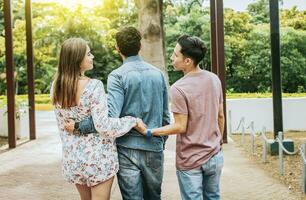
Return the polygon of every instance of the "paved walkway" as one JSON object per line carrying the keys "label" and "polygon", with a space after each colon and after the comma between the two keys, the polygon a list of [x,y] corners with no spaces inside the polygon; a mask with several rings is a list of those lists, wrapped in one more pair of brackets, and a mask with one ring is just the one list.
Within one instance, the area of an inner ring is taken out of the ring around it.
{"label": "paved walkway", "polygon": [[[54,117],[53,112],[37,112],[37,131],[38,139],[34,141],[24,144],[15,149],[7,151],[1,151],[0,156],[0,200],[63,200],[78,199],[78,195],[73,186],[64,182],[61,175],[61,166],[60,162],[61,154],[61,146],[57,131],[56,124]],[[295,200],[299,199],[288,191],[287,187],[270,177],[263,171],[246,158],[242,156],[241,152],[236,148],[234,143],[230,142],[229,144],[224,145],[225,165],[222,177],[222,199],[227,200]],[[167,145],[165,153],[165,168],[162,192],[162,199],[169,200],[176,200],[180,199],[179,190],[175,173],[175,137],[171,136]],[[117,182],[113,186],[111,199],[116,200],[120,200],[121,198]]]}

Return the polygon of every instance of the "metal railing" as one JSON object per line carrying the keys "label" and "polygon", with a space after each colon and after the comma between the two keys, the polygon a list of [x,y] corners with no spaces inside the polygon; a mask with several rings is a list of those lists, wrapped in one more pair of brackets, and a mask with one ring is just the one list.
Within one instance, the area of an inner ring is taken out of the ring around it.
{"label": "metal railing", "polygon": [[249,125],[245,128],[245,119],[246,118],[242,117],[236,130],[237,132],[241,126],[241,131],[242,135],[241,140],[241,144],[243,145],[245,144],[246,130],[246,129],[251,131],[250,132],[250,134],[249,132],[251,139],[251,150],[252,154],[255,154],[255,137],[257,136],[254,128],[254,121],[251,121]]}
{"label": "metal railing", "polygon": [[241,134],[242,134],[241,140],[241,144],[244,145],[245,143],[245,119],[246,118],[242,117],[236,130],[237,132],[241,126],[242,130]]}
{"label": "metal railing", "polygon": [[284,147],[283,142],[283,132],[278,132],[278,136],[276,138],[277,143],[278,141],[279,151],[279,165],[280,175],[284,176],[284,161],[283,156],[284,158],[283,154],[284,152],[289,155],[294,155],[298,154],[300,150],[299,148],[295,151],[294,152],[290,152]]}
{"label": "metal railing", "polygon": [[306,157],[305,159],[306,151],[306,144],[302,144],[300,148],[301,159],[302,175],[301,180],[302,190],[304,193],[305,195],[306,191]]}
{"label": "metal railing", "polygon": [[237,132],[241,127],[241,145],[245,146],[245,137],[246,133],[245,130],[248,129],[250,130],[251,144],[251,152],[254,156],[255,152],[255,138],[258,136],[261,136],[262,144],[263,145],[262,152],[262,159],[265,164],[267,161],[267,148],[268,144],[273,144],[274,142],[278,142],[278,144],[279,150],[278,148],[279,156],[279,172],[282,177],[284,174],[284,152],[288,155],[297,155],[299,152],[301,156],[301,166],[302,170],[301,183],[301,188],[304,194],[306,194],[306,144],[302,144],[296,151],[292,152],[288,151],[283,144],[283,132],[278,132],[278,135],[275,140],[268,139],[266,135],[266,127],[263,127],[261,132],[257,136],[254,128],[254,121],[251,121],[248,127],[246,129],[245,126],[245,119],[246,118],[242,117],[236,130]]}
{"label": "metal railing", "polygon": [[263,127],[261,134],[262,142],[263,146],[262,157],[263,162],[266,163],[267,161],[267,144],[272,144],[276,141],[272,140],[272,141],[267,138],[266,133],[266,127]]}

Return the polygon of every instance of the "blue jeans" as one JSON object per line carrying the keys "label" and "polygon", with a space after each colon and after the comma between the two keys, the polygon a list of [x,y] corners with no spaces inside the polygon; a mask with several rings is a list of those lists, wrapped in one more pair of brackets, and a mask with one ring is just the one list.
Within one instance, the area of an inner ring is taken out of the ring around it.
{"label": "blue jeans", "polygon": [[201,166],[197,168],[190,170],[177,170],[177,175],[179,183],[180,188],[181,196],[183,200],[220,200],[220,180],[222,168],[224,163],[222,150],[215,155],[207,162]]}
{"label": "blue jeans", "polygon": [[163,175],[163,165],[164,157],[163,152],[155,152],[139,150],[126,148],[124,147],[118,146],[119,170],[118,175],[117,173],[118,182],[123,200],[161,200],[161,187]]}

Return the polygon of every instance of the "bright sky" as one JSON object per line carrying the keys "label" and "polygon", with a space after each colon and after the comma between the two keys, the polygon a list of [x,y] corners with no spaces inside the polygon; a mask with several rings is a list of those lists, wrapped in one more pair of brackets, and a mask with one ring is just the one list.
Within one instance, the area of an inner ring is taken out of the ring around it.
{"label": "bright sky", "polygon": [[[31,0],[34,2],[44,2],[42,1],[49,2],[57,2],[62,4],[68,7],[74,6],[78,4],[80,4],[87,7],[94,7],[95,5],[102,4],[100,3],[104,0]],[[224,7],[227,8],[231,8],[238,11],[242,11],[246,10],[248,4],[249,4],[256,1],[257,0],[223,0],[224,2]],[[281,7],[279,8],[292,8],[293,6],[297,6],[298,10],[306,10],[306,0],[283,0],[284,4],[279,6]],[[203,6],[209,6],[209,0],[205,0],[203,4],[205,5]],[[180,0],[174,0],[178,2]]]}
{"label": "bright sky", "polygon": [[[255,0],[223,0],[225,9],[226,8],[231,8],[238,11],[242,11],[246,10],[248,4],[249,4],[257,1]],[[280,8],[287,8],[285,9],[292,8],[293,6],[297,6],[298,10],[306,10],[306,0],[283,0],[284,5],[280,5]],[[205,0],[204,3],[205,6],[209,6],[209,0]]]}
{"label": "bright sky", "polygon": [[55,2],[65,5],[67,7],[73,7],[79,4],[80,4],[86,7],[91,7],[89,8],[96,6],[94,5],[99,5],[104,0],[32,0],[32,2]]}

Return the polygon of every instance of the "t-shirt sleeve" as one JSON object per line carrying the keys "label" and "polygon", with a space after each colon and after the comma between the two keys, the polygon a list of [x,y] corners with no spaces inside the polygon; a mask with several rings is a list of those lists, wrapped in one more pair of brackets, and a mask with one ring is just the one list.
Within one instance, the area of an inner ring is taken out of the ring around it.
{"label": "t-shirt sleeve", "polygon": [[171,102],[171,110],[173,113],[184,114],[188,114],[188,108],[186,99],[183,93],[177,88],[173,86],[172,86],[170,90]]}

